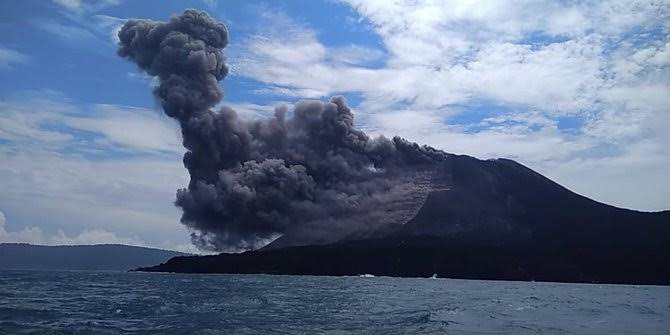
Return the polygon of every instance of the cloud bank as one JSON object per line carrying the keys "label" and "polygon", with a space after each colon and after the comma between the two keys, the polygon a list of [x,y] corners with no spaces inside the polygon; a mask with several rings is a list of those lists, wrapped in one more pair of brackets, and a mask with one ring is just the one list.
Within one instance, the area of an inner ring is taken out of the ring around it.
{"label": "cloud bank", "polygon": [[48,234],[44,232],[38,227],[26,227],[22,230],[16,231],[8,231],[5,229],[6,223],[6,218],[3,212],[0,210],[0,243],[26,243],[40,245],[81,245],[104,244],[121,244],[139,246],[145,246],[147,245],[136,237],[127,238],[118,236],[114,233],[101,229],[84,230],[75,236],[68,236],[62,229],[57,229],[56,234]]}
{"label": "cloud bank", "polygon": [[355,11],[351,20],[357,27],[365,26],[384,44],[384,56],[372,64],[345,62],[337,58],[339,46],[330,46],[320,38],[318,29],[276,10],[261,12],[262,28],[244,41],[241,52],[230,60],[235,74],[261,82],[268,86],[260,93],[272,96],[321,98],[336,94],[350,94],[361,98],[356,110],[358,119],[370,133],[394,133],[415,141],[427,142],[449,152],[471,154],[484,158],[507,157],[519,160],[576,191],[599,200],[629,208],[657,210],[670,207],[669,179],[663,167],[670,164],[669,140],[667,133],[670,98],[670,3],[666,1],[626,1],[568,2],[544,1],[352,1],[340,1]]}

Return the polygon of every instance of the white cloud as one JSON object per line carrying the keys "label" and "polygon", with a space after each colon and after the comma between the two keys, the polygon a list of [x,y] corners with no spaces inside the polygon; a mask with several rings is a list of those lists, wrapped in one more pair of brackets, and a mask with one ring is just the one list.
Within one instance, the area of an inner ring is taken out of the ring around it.
{"label": "white cloud", "polygon": [[79,44],[86,40],[92,40],[96,38],[94,34],[90,31],[84,28],[78,26],[67,24],[60,23],[55,21],[38,21],[34,23],[37,27],[62,39],[70,42]]}
{"label": "white cloud", "polygon": [[[501,156],[515,158],[582,193],[617,205],[642,209],[669,208],[667,193],[648,186],[653,178],[666,186],[670,176],[661,167],[670,163],[668,125],[670,100],[670,37],[670,1],[607,1],[582,3],[545,1],[377,1],[349,0],[344,2],[354,8],[382,40],[386,49],[377,54],[362,50],[367,46],[330,47],[322,43],[314,29],[277,11],[265,11],[258,35],[241,42],[242,51],[230,58],[236,73],[269,85],[256,93],[298,98],[321,98],[340,93],[359,94],[363,101],[355,108],[358,122],[373,133],[397,134],[453,152],[472,154],[484,158]],[[478,108],[463,108],[483,103],[488,104],[490,116],[467,115]],[[449,124],[455,115],[467,121],[463,124]],[[560,123],[567,118],[573,121],[567,129]],[[617,176],[611,179],[594,176],[601,169],[601,176]],[[620,187],[623,192],[610,192],[612,187]],[[364,66],[375,60],[375,66]]]}
{"label": "white cloud", "polygon": [[[270,85],[258,93],[270,93],[295,97],[320,98],[335,92],[360,91],[371,85],[378,84],[383,80],[378,73],[370,71],[363,67],[354,67],[350,65],[364,65],[382,58],[385,54],[379,50],[357,45],[352,45],[336,48],[328,49],[318,41],[317,34],[311,29],[296,23],[283,13],[264,11],[260,25],[264,27],[259,34],[251,37],[241,43],[240,49],[231,51],[232,72],[253,78]],[[366,78],[368,74],[374,76]]]}
{"label": "white cloud", "polygon": [[[14,227],[28,227],[24,229],[14,228],[12,236],[47,241],[84,241],[103,240],[107,237],[120,242],[107,232],[122,236],[142,236],[142,242],[154,246],[173,249],[177,245],[188,244],[188,232],[179,223],[179,210],[173,206],[175,190],[188,185],[187,173],[181,163],[180,133],[172,122],[155,111],[124,106],[106,105],[78,106],[56,92],[33,92],[12,97],[0,104],[0,140],[4,141],[0,149],[0,203],[4,212],[11,213]],[[61,229],[69,234],[47,233]]]}
{"label": "white cloud", "polygon": [[[82,148],[89,148],[93,147],[127,151],[178,153],[184,152],[180,142],[180,132],[173,122],[156,111],[126,106],[100,104],[90,106],[83,110],[56,93],[38,93],[17,96],[7,101],[0,102],[0,139],[16,142],[18,141],[24,146],[29,143],[52,147],[57,146],[66,146]],[[88,132],[95,136],[83,137],[74,137],[79,132]]]}
{"label": "white cloud", "polygon": [[161,158],[143,157],[92,159],[45,149],[24,148],[17,152],[10,149],[0,149],[0,159],[3,163],[0,167],[0,189],[4,190],[0,196],[0,201],[6,213],[13,213],[15,224],[20,225],[59,228],[69,231],[78,231],[86,229],[102,229],[126,235],[140,235],[148,242],[155,244],[165,239],[187,240],[186,229],[179,225],[179,211],[173,205],[175,190],[188,184],[188,179],[178,157]]}
{"label": "white cloud", "polygon": [[0,70],[5,69],[11,69],[14,65],[27,63],[29,61],[29,57],[22,53],[15,50],[4,48],[0,48]]}
{"label": "white cloud", "polygon": [[98,104],[94,106],[95,115],[88,117],[71,117],[62,119],[63,123],[74,129],[99,133],[104,137],[104,141],[110,144],[124,147],[136,151],[158,151],[179,153],[184,152],[179,140],[180,136],[178,128],[172,121],[157,112],[140,108],[125,106]]}
{"label": "white cloud", "polygon": [[204,4],[211,8],[215,8],[218,4],[218,1],[216,0],[202,0]]}
{"label": "white cloud", "polygon": [[574,158],[562,164],[544,164],[538,166],[538,170],[560,181],[565,185],[569,185],[573,191],[586,195],[607,203],[622,207],[641,210],[667,210],[670,206],[670,180],[667,168],[670,164],[670,155],[666,146],[654,140],[641,140],[620,148],[620,154],[603,157],[596,157]]}
{"label": "white cloud", "polygon": [[371,62],[377,61],[383,58],[386,54],[381,51],[376,49],[353,44],[342,47],[332,48],[329,53],[329,57],[335,62],[353,65],[365,65]]}
{"label": "white cloud", "polygon": [[3,212],[0,210],[0,243],[27,243],[39,245],[81,245],[104,244],[121,244],[139,246],[146,246],[146,244],[137,237],[119,237],[114,233],[101,229],[85,230],[74,236],[68,236],[62,229],[57,229],[55,234],[47,234],[38,227],[25,227],[21,230],[15,231],[6,231],[6,218]]}
{"label": "white cloud", "polygon": [[109,48],[115,47],[118,42],[118,32],[126,20],[121,18],[107,15],[95,14],[103,9],[121,4],[122,0],[54,0],[52,2],[64,10],[58,11],[60,15],[49,19],[36,19],[31,22],[34,26],[65,41],[72,46],[104,54],[110,54]]}
{"label": "white cloud", "polygon": [[53,3],[60,6],[68,12],[80,15],[98,11],[108,7],[115,6],[121,4],[124,0],[52,0]]}
{"label": "white cloud", "polygon": [[176,243],[170,239],[160,242],[148,243],[138,236],[120,236],[113,232],[103,229],[85,229],[73,234],[68,234],[61,229],[57,229],[52,233],[47,233],[41,228],[36,226],[26,227],[16,230],[8,230],[6,217],[2,211],[0,211],[0,243],[25,243],[37,245],[85,245],[108,244],[118,244],[172,250],[185,253],[206,255],[207,254],[215,254],[215,252],[201,250],[191,243],[186,243],[182,240]]}
{"label": "white cloud", "polygon": [[71,10],[75,10],[81,7],[81,0],[53,0],[54,4],[60,5],[67,9]]}
{"label": "white cloud", "polygon": [[117,45],[119,42],[118,33],[123,25],[127,20],[107,15],[95,15],[91,17],[92,21],[89,25],[90,28],[103,35],[107,35],[112,44]]}

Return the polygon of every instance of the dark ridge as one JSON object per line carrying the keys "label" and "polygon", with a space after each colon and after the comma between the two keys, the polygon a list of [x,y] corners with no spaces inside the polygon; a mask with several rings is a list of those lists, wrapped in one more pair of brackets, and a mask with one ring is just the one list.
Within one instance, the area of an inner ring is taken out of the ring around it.
{"label": "dark ridge", "polygon": [[641,251],[612,250],[587,254],[580,250],[567,250],[562,253],[555,253],[550,249],[534,248],[522,245],[465,244],[457,240],[432,236],[413,236],[404,238],[391,238],[343,242],[331,245],[294,247],[264,251],[252,251],[239,254],[223,254],[211,256],[196,256],[176,257],[158,266],[139,268],[135,271],[191,273],[221,273],[348,276],[364,274],[372,274],[376,276],[412,277],[429,277],[435,275],[442,278],[568,282],[670,285],[670,272],[666,264],[667,256]]}
{"label": "dark ridge", "polygon": [[409,277],[426,277],[436,274],[441,277],[459,278],[643,284],[670,284],[670,212],[642,212],[618,208],[597,202],[572,192],[547,178],[516,162],[504,159],[482,161],[468,156],[451,156],[440,164],[434,183],[449,187],[431,192],[416,216],[406,224],[389,232],[383,237],[344,241],[331,244],[259,250],[240,254],[221,254],[216,256],[178,257],[158,266],[138,268],[142,271],[204,273],[253,273],[315,275],[354,275],[366,273],[377,275]]}
{"label": "dark ridge", "polygon": [[55,246],[34,245],[21,243],[2,243],[0,247],[0,269],[25,269],[48,270],[103,270],[126,271],[130,269],[163,262],[173,257],[187,255],[179,252],[142,247],[114,244],[91,245]]}

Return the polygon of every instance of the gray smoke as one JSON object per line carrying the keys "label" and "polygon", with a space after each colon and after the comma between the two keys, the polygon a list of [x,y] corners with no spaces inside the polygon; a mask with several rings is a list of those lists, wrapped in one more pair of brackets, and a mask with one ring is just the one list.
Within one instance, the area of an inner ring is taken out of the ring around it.
{"label": "gray smoke", "polygon": [[199,247],[212,250],[247,249],[256,248],[279,235],[283,245],[325,243],[352,236],[375,233],[384,227],[401,224],[408,207],[417,206],[410,199],[424,190],[435,162],[445,159],[446,153],[399,138],[370,137],[354,126],[353,114],[342,97],[333,97],[330,102],[299,101],[290,113],[286,107],[277,107],[273,118],[252,121],[240,119],[233,109],[224,107],[217,111],[211,109],[222,100],[223,93],[218,83],[228,72],[222,49],[228,44],[227,28],[202,11],[187,10],[165,22],[137,19],[128,20],[118,34],[120,41],[118,54],[136,63],[140,69],[160,79],[154,93],[166,114],[179,122],[186,151],[183,161],[191,177],[188,187],[177,191],[176,204],[184,210],[181,222],[191,230],[193,240]]}

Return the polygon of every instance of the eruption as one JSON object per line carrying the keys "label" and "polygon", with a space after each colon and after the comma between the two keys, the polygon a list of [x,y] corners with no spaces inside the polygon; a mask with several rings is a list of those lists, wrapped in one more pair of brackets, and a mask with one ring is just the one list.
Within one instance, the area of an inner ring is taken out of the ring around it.
{"label": "eruption", "polygon": [[410,213],[421,205],[421,197],[432,187],[430,179],[438,161],[444,160],[448,156],[444,152],[399,138],[370,137],[354,126],[353,113],[342,97],[335,97],[326,103],[318,101],[299,101],[291,112],[285,107],[276,108],[274,117],[262,120],[243,120],[230,107],[212,110],[224,97],[219,82],[228,72],[223,51],[228,42],[227,28],[202,11],[187,10],[165,22],[137,19],[128,20],[118,34],[120,41],[118,54],[136,63],[140,69],[160,80],[154,93],[166,114],[179,122],[186,151],[183,161],[191,177],[188,187],[177,191],[176,203],[183,211],[181,222],[190,229],[194,243],[204,249],[214,250],[247,249],[257,248],[280,236],[274,243],[284,245],[326,243],[345,238],[378,234],[407,220]]}

